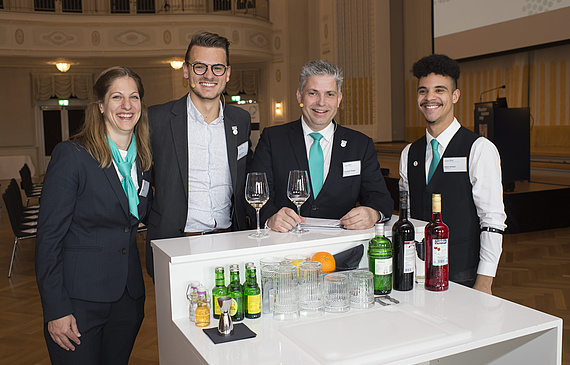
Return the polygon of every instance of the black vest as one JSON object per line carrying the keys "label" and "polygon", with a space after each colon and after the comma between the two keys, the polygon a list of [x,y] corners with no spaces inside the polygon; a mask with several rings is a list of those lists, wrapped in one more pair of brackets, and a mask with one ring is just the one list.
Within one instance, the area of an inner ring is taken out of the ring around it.
{"label": "black vest", "polygon": [[[430,221],[432,210],[431,202],[433,193],[441,193],[442,205],[442,220],[449,228],[449,268],[450,280],[467,285],[472,286],[476,278],[476,273],[479,261],[480,243],[480,224],[472,194],[472,187],[469,177],[469,156],[472,145],[479,136],[465,128],[461,127],[454,136],[447,147],[430,181],[426,186],[425,164],[426,146],[426,140],[425,136],[417,140],[411,145],[408,156],[408,174],[410,201],[410,214],[412,218]],[[466,157],[467,168],[465,172],[443,172],[444,159],[448,157]]]}

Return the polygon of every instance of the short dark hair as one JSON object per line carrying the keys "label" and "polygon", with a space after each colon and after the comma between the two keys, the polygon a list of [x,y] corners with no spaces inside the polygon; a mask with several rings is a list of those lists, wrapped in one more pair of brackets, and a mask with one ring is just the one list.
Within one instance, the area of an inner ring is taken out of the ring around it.
{"label": "short dark hair", "polygon": [[229,65],[229,47],[230,43],[228,39],[215,33],[207,32],[204,31],[194,34],[188,47],[185,56],[185,62],[189,64],[189,56],[192,46],[215,47],[224,49],[226,53],[226,65]]}
{"label": "short dark hair", "polygon": [[417,78],[425,77],[433,73],[437,75],[447,76],[453,78],[453,86],[455,90],[457,87],[457,81],[460,75],[460,66],[456,61],[446,55],[438,54],[433,54],[422,58],[415,63],[414,64],[412,70],[413,75]]}

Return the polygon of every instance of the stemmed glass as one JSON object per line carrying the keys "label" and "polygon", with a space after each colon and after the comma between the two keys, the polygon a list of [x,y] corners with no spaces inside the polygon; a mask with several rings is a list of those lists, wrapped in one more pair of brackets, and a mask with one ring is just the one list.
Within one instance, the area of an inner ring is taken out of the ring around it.
{"label": "stemmed glass", "polygon": [[[307,171],[301,170],[293,170],[289,172],[288,185],[287,191],[288,197],[297,207],[298,214],[300,217],[300,209],[303,204],[310,196],[310,187],[308,178]],[[302,234],[307,233],[310,231],[301,227],[299,222],[296,227],[289,232],[296,234]]]}
{"label": "stemmed glass", "polygon": [[260,230],[260,223],[259,212],[262,207],[269,199],[269,189],[265,173],[253,172],[247,174],[245,193],[245,197],[248,203],[256,210],[257,226],[257,232],[248,235],[247,237],[259,239],[270,237],[268,234]]}

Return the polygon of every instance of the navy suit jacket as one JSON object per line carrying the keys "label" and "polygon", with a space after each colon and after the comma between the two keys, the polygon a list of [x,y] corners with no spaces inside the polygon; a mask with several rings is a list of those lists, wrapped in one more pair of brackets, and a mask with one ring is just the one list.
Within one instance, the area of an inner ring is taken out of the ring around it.
{"label": "navy suit jacket", "polygon": [[[44,180],[41,199],[36,246],[36,276],[42,302],[45,322],[63,317],[75,311],[69,298],[98,302],[112,302],[121,298],[126,288],[131,298],[138,299],[144,295],[144,284],[139,253],[136,243],[136,236],[139,221],[129,213],[128,201],[114,166],[102,169],[83,147],[68,141],[58,144],[54,150]],[[150,171],[142,172],[138,169],[139,200],[138,211],[140,219],[144,219],[153,194],[150,188],[146,196],[140,195],[144,179],[150,187]]]}
{"label": "navy suit jacket", "polygon": [[[180,99],[160,105],[149,107],[149,116],[154,163],[153,167],[154,175],[155,195],[148,222],[146,254],[146,264],[149,275],[153,276],[153,258],[149,240],[178,237],[183,236],[187,218],[188,208],[188,145],[187,94]],[[232,208],[232,230],[239,230],[247,229],[245,193],[246,166],[251,159],[250,139],[251,119],[249,112],[237,107],[226,105],[224,109],[224,121],[228,159],[233,189]],[[242,157],[238,161],[238,147],[245,143],[247,147],[247,155]]]}
{"label": "navy suit jacket", "polygon": [[[312,195],[301,207],[301,216],[308,217],[339,219],[355,207],[358,201],[363,206],[367,206],[379,211],[386,217],[390,217],[393,210],[393,201],[388,191],[380,169],[373,141],[362,133],[337,125],[334,134],[331,161],[327,177],[316,200]],[[301,121],[297,120],[283,125],[268,127],[264,129],[254,154],[251,171],[266,173],[270,190],[270,199],[260,211],[260,219],[262,224],[284,206],[297,210],[287,196],[288,175],[290,170],[305,170],[309,173],[308,162]],[[362,170],[358,175],[344,176],[343,163],[359,161]]]}

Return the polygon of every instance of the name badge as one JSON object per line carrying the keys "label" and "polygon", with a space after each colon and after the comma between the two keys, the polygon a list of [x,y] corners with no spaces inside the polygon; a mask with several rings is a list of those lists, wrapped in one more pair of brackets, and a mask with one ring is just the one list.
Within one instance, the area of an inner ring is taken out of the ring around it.
{"label": "name badge", "polygon": [[467,158],[465,157],[452,157],[448,158],[444,158],[443,165],[443,171],[446,172],[467,172]]}
{"label": "name badge", "polygon": [[149,182],[147,180],[143,180],[139,195],[143,197],[146,197],[148,193],[150,186]]}
{"label": "name badge", "polygon": [[361,161],[359,160],[355,160],[357,161],[343,162],[343,177],[347,177],[360,175],[361,169]]}
{"label": "name badge", "polygon": [[237,149],[237,160],[239,160],[247,155],[248,151],[248,141],[246,141],[238,146]]}

